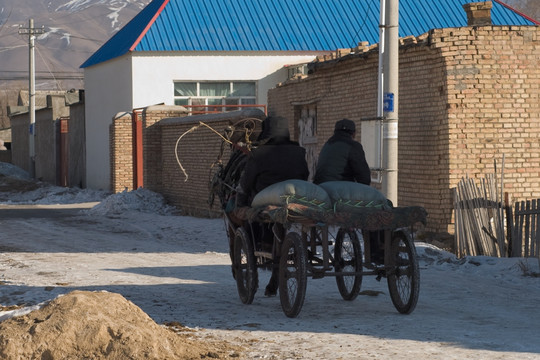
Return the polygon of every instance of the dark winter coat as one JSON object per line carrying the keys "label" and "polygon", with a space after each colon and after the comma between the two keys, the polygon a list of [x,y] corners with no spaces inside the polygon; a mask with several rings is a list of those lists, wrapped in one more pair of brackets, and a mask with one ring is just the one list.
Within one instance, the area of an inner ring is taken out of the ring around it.
{"label": "dark winter coat", "polygon": [[366,160],[364,151],[362,145],[358,142],[354,140],[350,134],[344,131],[335,131],[334,135],[325,143],[319,155],[316,171],[313,182],[317,184],[329,181],[353,181],[368,185],[370,185],[371,179],[371,172]]}
{"label": "dark winter coat", "polygon": [[237,206],[249,206],[254,196],[263,189],[275,183],[287,180],[294,179],[307,180],[309,175],[309,171],[306,160],[306,152],[298,143],[289,140],[289,134],[285,119],[281,122],[277,121],[263,123],[263,130],[259,139],[260,145],[251,152],[245,165],[244,172],[241,176],[237,196]]}

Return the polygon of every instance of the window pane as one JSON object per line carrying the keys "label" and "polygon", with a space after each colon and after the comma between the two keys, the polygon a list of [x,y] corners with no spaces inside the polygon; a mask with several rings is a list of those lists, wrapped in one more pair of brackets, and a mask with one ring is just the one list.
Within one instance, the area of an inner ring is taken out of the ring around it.
{"label": "window pane", "polygon": [[212,98],[208,99],[208,105],[222,105],[222,99],[210,99]]}
{"label": "window pane", "polygon": [[253,98],[242,98],[241,101],[242,104],[255,104],[255,99]]}
{"label": "window pane", "polygon": [[193,114],[202,113],[206,112],[205,111],[205,99],[197,98],[192,98],[191,101],[191,105],[192,105],[190,110],[191,110]]}
{"label": "window pane", "polygon": [[[228,105],[235,105],[239,104],[239,99],[228,98],[226,99],[225,100],[225,104]],[[230,106],[232,107],[226,107],[225,110],[227,111],[231,111],[238,110],[238,107],[234,107]]]}
{"label": "window pane", "polygon": [[192,99],[191,101],[192,105],[205,105],[205,99],[195,98],[197,99]]}
{"label": "window pane", "polygon": [[244,96],[255,96],[255,83],[253,82],[234,82],[233,85],[233,93],[230,95],[233,96],[237,97]]}
{"label": "window pane", "polygon": [[204,109],[205,101],[205,99],[197,98],[191,98],[191,107],[193,111],[199,111]]}
{"label": "window pane", "polygon": [[181,99],[175,99],[174,101],[175,105],[188,105],[189,103],[189,99],[185,98]]}
{"label": "window pane", "polygon": [[177,96],[196,96],[197,87],[197,83],[187,82],[178,82],[174,83],[174,95]]}
{"label": "window pane", "polygon": [[208,82],[206,83],[200,83],[200,96],[227,96],[230,92],[230,83],[228,82],[225,83],[221,82]]}

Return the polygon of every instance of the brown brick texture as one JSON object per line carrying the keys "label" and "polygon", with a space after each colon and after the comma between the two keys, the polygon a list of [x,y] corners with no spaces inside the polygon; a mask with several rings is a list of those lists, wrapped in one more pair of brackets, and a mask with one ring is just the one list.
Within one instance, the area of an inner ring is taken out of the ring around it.
{"label": "brown brick texture", "polygon": [[[439,232],[453,232],[453,217],[452,191],[462,178],[468,176],[478,180],[497,169],[500,175],[504,156],[504,190],[515,200],[540,197],[540,27],[483,26],[440,29],[434,30],[417,38],[403,39],[399,54],[399,161],[398,206],[420,205],[425,207],[429,214],[427,229]],[[319,149],[331,134],[333,125],[340,118],[347,117],[358,122],[363,118],[375,118],[378,62],[378,49],[374,48],[314,64],[314,73],[303,79],[295,79],[282,84],[269,92],[268,112],[298,120],[298,104],[316,103],[318,124],[317,133]]]}

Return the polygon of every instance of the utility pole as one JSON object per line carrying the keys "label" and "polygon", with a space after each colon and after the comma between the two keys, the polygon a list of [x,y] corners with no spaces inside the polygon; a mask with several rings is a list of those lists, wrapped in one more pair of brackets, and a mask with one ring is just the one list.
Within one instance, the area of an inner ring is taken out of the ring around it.
{"label": "utility pole", "polygon": [[36,34],[43,34],[45,31],[43,26],[38,29],[34,28],[34,19],[29,19],[29,23],[28,28],[23,28],[21,24],[19,27],[19,34],[28,35],[29,39],[29,115],[30,119],[29,134],[29,172],[31,177],[35,177],[35,47],[34,43]]}
{"label": "utility pole", "polygon": [[382,115],[382,168],[383,172],[382,177],[382,191],[389,200],[391,200],[394,206],[398,206],[398,132],[399,58],[399,0],[381,0],[380,51],[380,57],[379,66],[381,66],[379,86],[382,86],[382,92],[379,88],[379,97],[378,116]]}

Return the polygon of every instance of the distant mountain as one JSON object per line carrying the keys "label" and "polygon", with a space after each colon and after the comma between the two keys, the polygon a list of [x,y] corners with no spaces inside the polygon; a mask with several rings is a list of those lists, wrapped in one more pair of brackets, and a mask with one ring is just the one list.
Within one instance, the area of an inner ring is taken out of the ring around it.
{"label": "distant mountain", "polygon": [[25,86],[28,82],[28,35],[19,34],[20,27],[29,28],[29,19],[33,17],[35,27],[39,29],[43,26],[45,33],[37,36],[35,42],[36,90],[67,90],[71,88],[83,88],[81,64],[117,31],[133,18],[151,0],[0,0],[0,79],[1,89]]}
{"label": "distant mountain", "polygon": [[502,0],[503,2],[517,10],[536,21],[540,22],[540,0]]}
{"label": "distant mountain", "polygon": [[540,1],[536,0],[503,0],[503,2],[511,6],[515,9],[522,12],[522,13],[539,22],[540,22]]}

